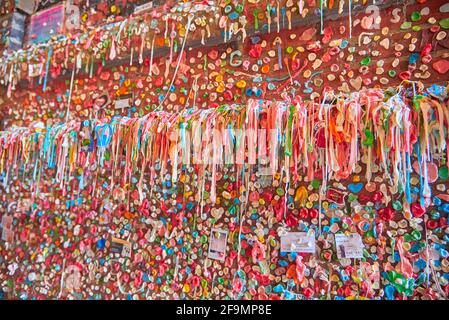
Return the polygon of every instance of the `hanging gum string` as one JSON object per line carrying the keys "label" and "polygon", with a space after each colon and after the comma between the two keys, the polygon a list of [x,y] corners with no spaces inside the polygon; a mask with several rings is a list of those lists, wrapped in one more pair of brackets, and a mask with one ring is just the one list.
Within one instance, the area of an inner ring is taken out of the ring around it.
{"label": "hanging gum string", "polygon": [[352,0],[349,0],[349,38],[352,39]]}
{"label": "hanging gum string", "polygon": [[153,36],[151,43],[151,49],[150,58],[149,73],[150,79],[151,81],[153,76],[152,74],[153,66],[154,52],[155,36]]}
{"label": "hanging gum string", "polygon": [[[272,174],[278,172],[277,165],[281,160],[284,173],[288,173],[290,166],[289,156],[281,151],[280,139],[284,136],[297,132],[300,137],[287,141],[284,151],[294,151],[300,147],[300,141],[305,141],[312,146],[309,153],[317,156],[321,155],[321,161],[314,164],[318,168],[323,170],[322,193],[326,190],[329,179],[345,170],[352,173],[354,165],[348,166],[345,159],[339,158],[337,151],[347,143],[338,141],[338,133],[334,128],[340,120],[343,128],[359,132],[364,130],[364,123],[373,123],[374,137],[373,146],[382,152],[373,154],[372,163],[383,163],[383,171],[393,173],[392,181],[393,185],[399,183],[408,185],[411,162],[410,158],[416,156],[424,179],[420,184],[424,189],[423,198],[431,196],[425,191],[425,186],[428,182],[425,163],[432,160],[434,152],[440,151],[441,130],[429,130],[433,128],[448,127],[444,116],[429,118],[427,114],[432,110],[438,115],[438,104],[432,102],[432,97],[423,97],[420,104],[424,107],[416,111],[398,95],[384,102],[381,94],[371,94],[369,108],[373,112],[363,113],[367,105],[361,97],[349,97],[346,102],[339,100],[336,106],[328,105],[327,98],[323,100],[317,119],[314,104],[297,102],[296,107],[291,107],[284,103],[262,103],[260,114],[258,110],[259,102],[251,106],[251,101],[246,110],[227,105],[222,109],[198,110],[193,114],[187,109],[177,116],[163,112],[153,112],[142,118],[116,118],[111,124],[113,129],[112,142],[105,148],[111,151],[112,169],[111,193],[115,183],[114,173],[121,167],[119,160],[120,150],[125,150],[125,175],[120,183],[127,183],[131,174],[145,162],[152,168],[159,162],[163,174],[167,165],[170,142],[168,138],[169,127],[177,128],[183,117],[188,118],[194,129],[201,123],[208,123],[208,130],[228,128],[243,129],[244,134],[260,127],[258,119],[263,113],[267,115],[268,129],[274,129],[277,133],[273,139],[269,139]],[[35,128],[13,128],[0,134],[2,164],[1,172],[6,174],[6,181],[25,165],[24,170],[29,171],[36,177],[37,160],[45,167],[44,162],[57,170],[57,181],[63,185],[69,181],[69,176],[73,174],[74,164],[83,152],[79,147],[66,146],[79,143],[83,140],[78,138],[80,124],[74,121],[60,125],[56,125],[45,130],[39,129],[40,134],[23,148],[31,135],[37,132]],[[411,145],[410,136],[415,133],[407,127],[401,135],[398,121],[405,121],[413,115],[421,115],[428,123],[428,128],[419,133],[419,141]],[[237,148],[224,153],[217,148],[214,152],[216,158],[228,157],[237,153],[240,158],[248,151],[252,159],[255,154],[252,144],[241,143],[237,135]],[[315,121],[324,126],[325,150],[316,147]],[[302,170],[306,167],[313,169],[311,158],[299,157],[294,165]],[[352,153],[355,158],[367,148],[353,142]],[[100,159],[92,153],[88,155],[88,163],[97,165]],[[303,129],[302,119],[310,122],[310,133]],[[142,157],[139,152],[147,143],[148,157]],[[199,156],[205,151],[203,145],[194,145]],[[388,126],[377,126],[378,121],[383,120]],[[419,147],[427,140],[430,146]],[[233,110],[225,118],[220,115]],[[346,116],[337,121],[343,111]],[[100,121],[96,120],[93,126],[101,125]],[[387,163],[387,158],[393,166],[393,171]],[[354,115],[348,114],[349,110],[355,110]],[[398,152],[386,152],[387,148]],[[366,114],[367,118],[362,119],[361,114]],[[246,118],[249,122],[242,127]],[[221,119],[214,124],[213,119]],[[160,130],[152,130],[156,125]],[[139,134],[140,128],[146,128]],[[313,170],[309,180],[313,179]],[[301,109],[307,116],[302,116]],[[378,112],[382,110],[390,112]]]}
{"label": "hanging gum string", "polygon": [[320,0],[320,34],[323,35],[324,33],[324,17],[323,6],[324,0]]}
{"label": "hanging gum string", "polygon": [[161,108],[164,102],[167,98],[170,92],[170,90],[174,83],[181,63],[181,59],[182,59],[187,39],[194,16],[193,14],[189,14],[188,18],[188,22],[187,22],[185,34],[182,44],[181,51],[180,51],[176,67],[173,76],[172,80],[163,99],[161,100],[157,109],[156,110],[162,109]]}
{"label": "hanging gum string", "polygon": [[47,88],[47,84],[49,69],[53,52],[53,47],[50,47],[48,51],[47,59],[46,64],[46,69],[44,78],[44,82],[43,86],[42,91],[45,92]]}
{"label": "hanging gum string", "polygon": [[72,97],[73,88],[75,73],[76,69],[76,65],[74,65],[72,72],[70,83],[69,91],[69,95],[67,107],[66,116],[66,123],[69,119],[70,112],[70,108]]}

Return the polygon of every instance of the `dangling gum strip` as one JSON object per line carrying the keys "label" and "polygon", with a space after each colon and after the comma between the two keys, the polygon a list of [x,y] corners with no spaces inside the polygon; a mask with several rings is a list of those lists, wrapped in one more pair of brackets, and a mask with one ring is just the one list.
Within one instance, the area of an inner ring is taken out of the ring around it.
{"label": "dangling gum strip", "polygon": [[391,109],[390,110],[390,114],[396,111],[390,119],[390,148],[395,152],[391,155],[391,159],[393,166],[393,186],[396,188],[398,184],[399,176],[398,165],[400,162],[399,138],[399,126],[401,122],[401,118],[398,112],[399,108],[396,102],[396,106],[390,105]]}
{"label": "dangling gum strip", "polygon": [[406,180],[405,187],[406,199],[408,203],[412,202],[410,186],[410,173],[412,172],[411,163],[410,157],[412,153],[412,149],[410,143],[410,129],[411,125],[410,120],[410,109],[408,108],[404,108],[404,114],[405,124],[404,131],[406,142],[405,140],[406,158],[406,165],[404,169],[405,170]]}
{"label": "dangling gum strip", "polygon": [[[365,129],[367,125],[369,122],[369,130],[374,133],[373,134],[373,145],[375,141],[377,141],[377,131],[376,123],[375,114],[374,110],[371,109],[371,103],[375,103],[377,105],[377,109],[375,110],[378,110],[379,100],[371,101],[371,97],[368,93],[367,96],[368,111],[366,114]],[[371,167],[373,154],[373,146],[369,147],[368,150],[368,161],[369,165],[367,166],[366,173],[366,178],[368,182],[371,182],[372,175],[372,171]],[[378,144],[377,146],[377,151],[380,150]],[[371,114],[371,121],[369,116],[369,115]],[[372,97],[375,98],[375,96]]]}
{"label": "dangling gum strip", "polygon": [[65,169],[65,164],[67,153],[67,149],[66,145],[69,143],[64,138],[64,142],[59,145],[58,155],[58,159],[57,161],[58,165],[56,173],[56,181],[61,183],[60,184],[60,188],[64,187],[63,186],[62,184],[63,178],[63,173]]}
{"label": "dangling gum strip", "polygon": [[[199,142],[197,146],[199,154],[197,169],[198,174],[197,175],[199,189],[198,187],[198,197],[201,205],[197,207],[195,219],[194,224],[194,230],[196,227],[196,216],[201,215],[202,217],[203,211],[203,206],[202,202],[206,177],[205,168],[207,164],[207,158],[204,158],[203,153],[205,148],[203,148],[203,140],[207,135],[207,124],[206,126],[206,130],[204,135],[200,137]],[[199,128],[202,128],[203,118],[201,115],[200,120],[200,124]]]}
{"label": "dangling gum strip", "polygon": [[292,120],[292,136],[295,137],[295,133],[298,137],[298,140],[292,138],[293,158],[292,160],[293,178],[296,183],[298,179],[298,167],[300,164],[300,160],[298,157],[298,150],[299,146],[297,142],[301,140],[301,132],[299,131],[299,127],[298,114],[302,111],[298,105],[297,103],[296,106],[296,111],[298,112],[295,112]]}
{"label": "dangling gum strip", "polygon": [[[353,161],[348,164],[348,172],[351,173],[355,172],[356,166],[356,162],[358,161],[360,152],[358,147],[357,147],[359,143],[359,129],[360,131],[359,125],[359,123],[361,128],[361,120],[362,114],[360,102],[358,97],[356,101],[354,101],[356,113],[355,116],[353,114],[350,118],[352,121],[352,130],[355,136],[351,138],[352,143],[351,148],[351,152],[354,156],[355,157],[351,160]],[[371,161],[371,152],[369,153],[370,157],[369,161]]]}
{"label": "dangling gum strip", "polygon": [[[322,173],[322,188],[323,192],[327,187],[328,159],[328,134],[327,113],[327,108],[325,105],[326,101],[324,99],[323,101],[320,108],[318,116],[320,121],[323,121],[323,115],[324,117],[324,126],[323,128],[325,140],[325,148],[324,152],[320,150],[321,159]],[[322,152],[323,153],[324,153],[324,160],[323,158]],[[323,113],[323,109],[324,111],[324,116]]]}
{"label": "dangling gum strip", "polygon": [[[307,114],[312,114],[307,117],[308,125],[308,143],[312,146],[313,146],[312,142],[314,139],[314,130],[316,117],[318,117],[318,115],[316,112],[315,105],[315,101],[310,101],[307,106],[306,113]],[[325,92],[324,97],[322,103],[323,106],[328,96],[328,92]],[[318,103],[318,107],[320,106]],[[320,120],[322,120],[321,118],[320,116]]]}
{"label": "dangling gum strip", "polygon": [[201,126],[202,122],[201,119],[198,121],[193,121],[192,124],[192,129],[193,153],[193,162],[194,164],[198,164],[200,163],[202,158],[201,153],[202,144],[201,141],[202,140],[201,135]]}
{"label": "dangling gum strip", "polygon": [[153,60],[154,56],[154,48],[155,38],[156,38],[154,34],[151,43],[151,47],[150,60],[149,71],[150,81],[152,81]]}
{"label": "dangling gum strip", "polygon": [[330,168],[333,172],[337,172],[341,169],[337,161],[336,152],[336,142],[334,145],[334,140],[335,128],[334,121],[330,118],[331,111],[332,106],[327,113],[329,124],[329,141],[330,161]]}
{"label": "dangling gum strip", "polygon": [[173,49],[174,39],[175,25],[172,21],[172,26],[170,34],[170,50],[169,59],[169,63],[170,65],[173,61]]}
{"label": "dangling gum strip", "polygon": [[[156,146],[157,146],[156,141],[156,137],[153,133],[150,137],[150,146],[148,152],[149,152],[150,162],[148,166],[149,166],[150,174],[150,180],[149,184],[150,188],[150,198],[152,198],[155,181],[155,162],[154,157]],[[157,126],[154,124],[150,127],[153,128]]]}
{"label": "dangling gum strip", "polygon": [[[47,87],[47,83],[49,70],[50,64],[52,58],[53,52],[53,47],[50,47],[48,51],[46,65],[46,71],[45,71],[43,87],[42,91],[45,92]],[[15,65],[11,67],[11,74],[12,76],[13,67],[15,67]],[[8,92],[10,92],[10,89],[8,89]],[[11,79],[10,80],[11,82]],[[11,83],[12,85],[12,82]]]}
{"label": "dangling gum strip", "polygon": [[349,38],[352,39],[352,0],[349,0],[349,6],[348,4],[349,10]]}
{"label": "dangling gum strip", "polygon": [[268,142],[267,151],[269,151],[269,160],[271,173],[273,174],[273,169],[274,163],[272,162],[273,144],[273,126],[273,122],[272,118],[273,114],[273,109],[274,107],[272,103],[268,102],[267,103],[266,116],[267,140]]}
{"label": "dangling gum strip", "polygon": [[[349,119],[345,122],[349,125],[351,122],[353,126],[344,132],[351,132],[350,154],[347,169],[350,173],[354,172],[357,159],[358,149],[358,122],[360,119],[360,110],[358,102],[349,103],[349,106],[346,111],[347,119],[349,115]],[[370,168],[371,156],[371,152],[369,152],[368,160],[367,167],[367,173],[368,171],[368,165]]]}
{"label": "dangling gum strip", "polygon": [[[277,138],[276,159],[276,167],[280,169],[281,177],[282,180],[282,176],[283,172],[282,168],[279,168],[279,164],[281,163],[281,156],[279,152],[282,147],[282,140],[283,134],[282,136],[282,131],[284,120],[284,115],[286,108],[285,104],[279,103],[279,105],[277,109],[276,118],[276,122],[277,134]],[[284,164],[280,165],[284,167]]]}
{"label": "dangling gum strip", "polygon": [[[395,118],[391,118],[391,126],[388,132],[388,144],[377,143],[378,151],[385,145],[399,152],[390,153],[390,158],[396,166],[394,169],[396,175],[395,177],[396,181],[400,181],[407,182],[406,174],[403,168],[410,167],[411,165],[404,155],[405,148],[409,143],[406,144],[404,139],[408,140],[410,135],[408,132],[404,138],[401,135],[401,128],[397,125],[403,121],[397,117]],[[69,163],[65,158],[65,164],[63,164],[62,152],[64,152],[64,149],[61,144],[65,136],[74,129],[70,124],[65,131],[63,126],[56,127],[52,129],[51,140],[54,141],[54,150],[46,148],[41,148],[48,153],[47,160],[50,166],[57,162],[62,167],[58,168],[58,179],[66,181],[66,176],[71,170],[71,166],[70,161],[74,161],[70,158],[73,153],[76,153],[76,149],[70,147],[66,154],[69,155]],[[27,157],[23,154],[31,152],[26,146],[22,146],[22,140],[25,134],[21,132],[16,132],[14,135],[15,142],[10,143],[10,152],[3,147],[2,157],[11,163],[19,164],[22,162],[27,163]],[[129,165],[137,159],[140,161],[139,154],[134,152],[138,149],[138,144],[140,140],[137,136],[133,136],[134,139],[128,140],[125,144],[127,152],[127,162]],[[428,128],[429,133],[428,138],[430,146],[427,148],[426,153],[432,155],[437,149],[437,144],[435,141],[437,135],[431,132],[434,128],[438,129],[437,123],[432,119],[432,126]],[[137,129],[137,124],[129,125],[134,121],[123,121],[122,125],[126,128],[134,130],[134,133]],[[399,116],[401,103],[395,105],[395,107],[390,110],[391,116]],[[344,123],[347,130],[349,132],[354,129],[354,119],[348,118],[352,120]],[[380,127],[377,131],[375,130],[377,137],[384,134],[385,130]],[[95,163],[95,157],[91,154],[87,159],[89,163]],[[128,131],[123,130],[118,136],[125,138]],[[335,149],[339,152],[341,152],[341,145],[336,142]],[[291,129],[295,130],[298,126],[295,117],[295,122]],[[280,112],[283,116],[285,110],[281,108]],[[301,117],[299,115],[301,109],[295,111],[299,114],[295,116]],[[116,150],[117,146],[113,144],[113,150]],[[121,166],[119,163],[115,163],[115,167]],[[17,165],[14,165],[14,171],[17,171]],[[376,119],[375,112],[373,112],[373,119]],[[320,167],[319,162],[315,162],[319,169]],[[408,107],[402,105],[402,108],[408,109]],[[285,122],[282,123],[282,129],[285,126]],[[54,161],[55,156],[57,156],[58,161]],[[382,158],[380,151],[379,152],[379,158]],[[312,108],[310,108],[307,112],[311,112]],[[285,120],[285,118],[281,115],[281,119]],[[403,122],[406,123],[405,115]],[[311,119],[308,119],[310,126]],[[328,170],[328,176],[331,171]],[[295,138],[295,148],[296,146],[296,140]],[[82,161],[86,162],[86,158]],[[324,160],[322,165],[325,165]],[[435,112],[437,110],[434,106]],[[341,159],[337,160],[341,162]]]}
{"label": "dangling gum strip", "polygon": [[439,132],[439,140],[438,149],[441,154],[445,149],[446,151],[446,142],[444,128],[444,124],[445,116],[449,117],[447,110],[446,109],[446,114],[444,113],[440,103],[439,103],[435,100],[429,100],[431,104],[432,104],[437,108],[438,112]]}
{"label": "dangling gum strip", "polygon": [[[127,178],[128,176],[131,177],[131,170],[132,170],[131,166],[132,148],[132,143],[131,145],[132,139],[132,125],[131,121],[127,123],[127,127],[125,131],[126,132],[126,136],[122,138],[126,138],[125,151],[125,172],[124,176],[123,183],[126,184]],[[130,179],[129,182],[131,183]]]}
{"label": "dangling gum strip", "polygon": [[287,133],[286,134],[287,140],[285,143],[284,159],[284,163],[283,167],[286,174],[286,180],[284,194],[284,219],[286,219],[287,209],[288,192],[290,183],[290,159],[292,152],[291,139],[293,127],[293,111],[295,110],[293,105],[289,105],[291,106],[287,106],[287,124],[286,129]]}
{"label": "dangling gum strip", "polygon": [[[239,229],[238,248],[237,261],[238,269],[238,273],[241,269],[240,262],[242,244],[241,246],[242,233],[242,230],[244,218],[246,215],[246,209],[248,201],[249,191],[248,185],[249,183],[249,174],[251,169],[251,165],[249,165],[248,171],[246,174],[245,165],[243,165],[242,176],[242,185],[246,187],[245,188],[246,194],[245,201],[242,201],[240,206],[239,221],[240,222]],[[237,183],[238,186],[238,179],[236,179]]]}
{"label": "dangling gum strip", "polygon": [[169,17],[167,16],[165,16],[165,27],[164,38],[167,39],[168,35],[168,30],[169,28],[168,23]]}
{"label": "dangling gum strip", "polygon": [[[448,112],[449,106],[449,102],[448,100],[446,107],[447,108],[443,108],[445,114],[446,120],[446,126],[449,127],[449,110]],[[446,165],[449,170],[449,148],[446,148]],[[449,139],[449,130],[447,130],[447,133]]]}
{"label": "dangling gum strip", "polygon": [[120,128],[120,125],[117,130],[114,130],[112,141],[112,148],[111,146],[112,153],[111,157],[113,161],[112,167],[111,178],[110,197],[112,194],[112,192],[114,188],[114,174],[116,170],[116,164],[119,162],[117,161],[118,155],[118,144],[119,146],[118,140]]}
{"label": "dangling gum strip", "polygon": [[[215,139],[214,146],[215,144],[214,153],[214,165],[216,168],[218,165],[221,169],[224,163],[223,160],[223,156],[224,154],[222,141],[223,137],[222,135],[224,132],[224,120],[223,118],[220,114],[218,117],[218,122],[217,127],[219,128],[215,131],[214,138]],[[216,173],[214,176],[214,180],[216,180]]]}
{"label": "dangling gum strip", "polygon": [[256,155],[257,137],[257,130],[259,126],[258,120],[259,116],[258,110],[259,108],[255,100],[249,100],[246,113],[247,114],[245,122],[247,128],[251,131],[247,134],[248,144],[248,164],[256,164]]}
{"label": "dangling gum strip", "polygon": [[142,32],[140,41],[141,41],[140,49],[139,54],[139,64],[142,65],[144,60],[143,59],[143,54],[145,42],[146,34],[146,32]]}
{"label": "dangling gum strip", "polygon": [[193,84],[189,92],[187,99],[185,103],[185,107],[187,107],[188,103],[189,102],[192,91],[194,92],[193,97],[192,109],[196,110],[196,104],[198,88],[197,84],[198,82],[199,75],[193,77],[194,79]]}
{"label": "dangling gum strip", "polygon": [[290,172],[288,163],[290,159],[290,156],[285,156],[285,163],[286,161],[287,165],[284,164],[283,168],[286,174],[286,180],[284,192],[284,219],[286,219],[287,213],[287,205],[288,193],[290,182]]}
{"label": "dangling gum strip", "polygon": [[65,269],[66,262],[66,258],[63,259],[62,271],[60,283],[60,288],[59,292],[57,296],[58,300],[61,297],[64,286],[62,285],[64,285]]}
{"label": "dangling gum strip", "polygon": [[300,162],[295,166],[299,166],[302,162],[301,168],[301,172],[305,172],[307,167],[309,166],[308,159],[308,146],[312,144],[312,139],[310,134],[309,136],[309,122],[311,122],[310,117],[308,114],[309,110],[306,106],[302,105],[302,107],[298,102],[300,113],[298,116],[298,121],[300,129],[302,130],[298,129],[298,151]]}
{"label": "dangling gum strip", "polygon": [[[375,130],[376,130],[378,138],[379,141],[378,146],[380,146],[381,158],[384,168],[384,172],[386,172],[388,176],[388,179],[391,180],[391,177],[388,170],[387,162],[387,158],[385,149],[386,143],[386,139],[385,135],[386,133],[380,125],[378,127],[377,122],[378,121],[374,121]],[[376,116],[379,111],[382,112],[382,105],[381,103],[378,107],[373,110],[373,116]]]}
{"label": "dangling gum strip", "polygon": [[[7,82],[7,83],[9,82],[7,93],[7,97],[10,98],[12,97],[13,78],[14,70],[16,65],[14,64],[12,65],[11,66],[9,76]],[[45,77],[45,82],[43,83],[46,83],[46,74]],[[48,69],[47,72],[48,74]],[[44,89],[43,91],[45,91]]]}
{"label": "dangling gum strip", "polygon": [[161,163],[161,167],[160,178],[164,180],[164,176],[166,173],[166,169],[168,153],[169,144],[168,133],[167,121],[164,121],[164,127],[162,133],[162,140],[163,138],[162,146],[160,154]]}
{"label": "dangling gum strip", "polygon": [[[398,134],[400,135],[399,138],[400,146],[399,151],[400,149],[401,157],[399,166],[401,169],[400,174],[402,187],[406,186],[407,182],[407,162],[406,164],[407,158],[406,152],[407,148],[406,141],[404,141],[408,138],[405,136],[405,125],[407,125],[408,119],[405,118],[408,114],[404,114],[403,113],[399,123]],[[406,110],[403,105],[401,108],[401,113],[406,111]]]}
{"label": "dangling gum strip", "polygon": [[186,137],[186,129],[187,123],[185,122],[181,122],[180,125],[180,136],[181,142],[182,160],[182,164],[185,165],[190,165],[190,137],[188,140]]}
{"label": "dangling gum strip", "polygon": [[395,116],[396,121],[395,130],[394,128],[395,136],[395,145],[394,150],[395,148],[394,156],[395,154],[394,164],[394,168],[393,172],[395,173],[394,179],[394,183],[393,188],[397,188],[400,178],[401,174],[400,173],[400,165],[402,161],[401,156],[401,143],[400,127],[399,127],[402,120],[402,115],[398,120]]}
{"label": "dangling gum strip", "polygon": [[245,117],[244,124],[245,134],[243,138],[248,142],[244,143],[247,144],[246,150],[246,155],[248,160],[248,164],[253,164],[255,161],[255,143],[257,143],[257,139],[258,138],[254,139],[254,124],[257,120],[255,119],[254,108],[253,104],[254,100],[248,102],[245,112]]}
{"label": "dangling gum strip", "polygon": [[66,117],[65,121],[68,122],[70,113],[70,109],[72,97],[73,87],[75,74],[76,66],[74,65],[72,72],[70,83],[69,94],[67,108],[66,113]]}
{"label": "dangling gum strip", "polygon": [[[334,143],[334,134],[336,134],[335,129],[334,119],[331,117],[332,113],[333,106],[328,106],[330,107],[326,110],[327,130],[328,134],[327,138],[328,144],[327,143],[328,155],[328,165],[327,167],[328,171],[326,175],[327,175],[328,181],[333,178],[332,177],[334,172],[338,171],[336,161]],[[337,106],[343,103],[343,101],[339,101],[341,102],[337,102]]]}
{"label": "dangling gum strip", "polygon": [[402,236],[401,235],[398,239],[396,243],[397,247],[400,257],[400,268],[402,273],[406,278],[411,279],[413,276],[413,267],[410,262],[408,258],[406,257],[403,246],[404,240]]}
{"label": "dangling gum strip", "polygon": [[[372,146],[368,146],[367,150],[368,156],[366,167],[366,172],[365,177],[368,183],[370,183],[372,178],[372,164],[373,148]],[[370,124],[368,130],[372,131],[372,124]]]}
{"label": "dangling gum strip", "polygon": [[278,155],[277,157],[278,149],[278,141],[279,129],[277,126],[278,120],[277,122],[278,113],[279,115],[278,108],[278,103],[272,103],[268,111],[269,119],[268,124],[269,122],[270,144],[270,163],[272,174],[273,176],[277,170],[278,164]]}
{"label": "dangling gum strip", "polygon": [[[163,136],[162,132],[163,128],[163,122],[161,118],[160,120],[155,126],[156,131],[155,132],[155,142],[153,150],[152,159],[152,170],[156,170],[155,169],[156,165],[157,165],[158,159],[161,159],[160,154],[161,156],[163,145]],[[154,171],[154,175],[152,176],[152,180],[155,179],[155,171]],[[160,165],[162,166],[162,164],[160,161]]]}
{"label": "dangling gum strip", "polygon": [[236,164],[237,172],[241,170],[245,171],[244,166],[245,161],[246,139],[246,124],[244,118],[243,120],[243,116],[245,116],[245,113],[241,113],[238,117],[237,124],[236,126],[238,130],[236,136],[236,160],[237,166]]}
{"label": "dangling gum strip", "polygon": [[400,181],[404,184],[404,172],[403,170],[405,166],[405,149],[403,128],[405,123],[404,115],[402,113],[403,109],[402,107],[396,111],[395,142],[395,157],[396,155],[395,164],[395,169],[398,175],[397,178],[398,182]]}
{"label": "dangling gum strip", "polygon": [[430,144],[429,139],[428,116],[428,112],[431,106],[426,102],[422,102],[420,105],[420,110],[421,108],[423,118],[424,138],[421,142],[421,151],[424,174],[423,196],[427,198],[431,196],[431,192],[429,184],[428,175],[427,165],[427,161],[430,157]]}
{"label": "dangling gum strip", "polygon": [[131,44],[129,45],[131,45],[130,60],[129,65],[132,66],[133,66],[134,49],[134,46]]}
{"label": "dangling gum strip", "polygon": [[125,162],[125,167],[123,171],[121,179],[119,177],[119,181],[124,185],[126,185],[126,181],[128,180],[128,176],[130,176],[130,155],[131,151],[130,150],[131,146],[130,143],[131,129],[129,126],[129,123],[123,123],[123,122],[119,124],[121,128],[119,137],[120,139],[120,146],[121,146],[119,154],[118,152],[119,160],[119,161],[124,152]]}
{"label": "dangling gum strip", "polygon": [[308,165],[309,165],[307,155],[307,147],[311,142],[308,130],[309,128],[310,117],[308,116],[309,110],[308,106],[302,105],[300,108],[300,114],[301,112],[299,123],[301,130],[299,131],[298,138],[299,153],[301,161],[301,169],[304,173]]}
{"label": "dangling gum strip", "polygon": [[420,108],[422,112],[423,117],[424,135],[425,147],[424,149],[428,159],[430,159],[430,145],[429,136],[430,132],[429,127],[429,123],[428,114],[431,107],[425,100],[424,102],[420,103]]}
{"label": "dangling gum strip", "polygon": [[[234,149],[235,151],[237,145],[236,142],[236,137],[234,129],[235,129],[233,124],[229,123],[227,123],[227,125],[224,136],[225,158],[225,163],[226,165],[235,164],[237,160],[237,158],[235,154],[234,153]],[[260,157],[264,159],[267,155],[266,144],[266,137],[264,137],[264,139],[259,141],[264,141],[263,149],[259,145],[259,149]]]}
{"label": "dangling gum strip", "polygon": [[[170,144],[170,148],[169,153],[171,151],[173,155],[172,154],[173,159],[170,160],[172,160],[172,183],[175,184],[178,182],[178,152],[179,154],[178,145],[178,136],[177,132],[179,131],[176,131],[175,137],[176,135],[176,140]],[[171,158],[170,155],[168,156]],[[181,167],[182,169],[182,164]]]}
{"label": "dangling gum strip", "polygon": [[316,151],[314,151],[312,142],[317,139],[311,138],[309,138],[309,140],[304,146],[304,154],[305,158],[304,161],[307,162],[307,179],[312,182],[315,173],[314,172],[315,168],[314,167],[315,155]]}
{"label": "dangling gum strip", "polygon": [[[211,139],[211,132],[212,134],[212,152],[213,150],[212,159],[212,163],[209,165],[212,166],[211,178],[212,182],[211,185],[210,198],[213,204],[216,202],[216,170],[217,166],[218,156],[221,155],[222,145],[216,140],[215,135],[217,126],[216,125],[216,121],[215,117],[208,119],[207,124],[208,129],[207,130],[207,138],[208,136],[207,142],[210,143]],[[215,127],[213,129],[209,128],[213,126]],[[219,153],[218,148],[221,148]]]}
{"label": "dangling gum strip", "polygon": [[139,204],[141,205],[144,199],[143,190],[143,181],[145,170],[147,163],[147,158],[146,154],[147,148],[146,144],[145,144],[141,151],[142,153],[142,164],[140,170],[140,176],[139,181],[137,185],[137,187],[139,194]]}
{"label": "dangling gum strip", "polygon": [[280,2],[279,0],[275,0],[277,1],[277,8],[276,12],[277,22],[277,33],[281,32],[280,31]]}

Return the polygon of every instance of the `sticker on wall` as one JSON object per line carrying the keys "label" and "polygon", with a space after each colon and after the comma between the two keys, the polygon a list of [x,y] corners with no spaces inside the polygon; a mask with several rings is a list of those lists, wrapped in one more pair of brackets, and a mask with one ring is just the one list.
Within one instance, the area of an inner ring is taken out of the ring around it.
{"label": "sticker on wall", "polygon": [[1,223],[3,229],[11,229],[13,220],[12,216],[7,215],[3,215]]}
{"label": "sticker on wall", "polygon": [[212,259],[223,261],[225,260],[226,247],[228,232],[229,231],[217,229],[212,229],[209,247],[208,257]]}
{"label": "sticker on wall", "polygon": [[126,257],[131,257],[131,242],[116,238],[113,237],[112,239],[111,248],[111,252],[120,254],[121,256]]}
{"label": "sticker on wall", "polygon": [[53,36],[57,35],[60,31],[63,26],[64,19],[65,15],[65,6],[64,4],[58,5],[45,10],[40,11],[32,15],[31,18],[29,28],[29,45],[34,44],[42,43],[47,41]]}
{"label": "sticker on wall", "polygon": [[284,252],[312,253],[315,253],[316,248],[315,243],[315,233],[312,229],[312,231],[307,233],[305,232],[289,232],[282,236],[281,237],[281,251]]}
{"label": "sticker on wall", "polygon": [[25,33],[26,17],[26,16],[16,11],[15,13],[14,11],[12,18],[11,29],[9,39],[9,49],[13,50],[17,50],[22,49],[23,45],[23,41]]}
{"label": "sticker on wall", "polygon": [[134,98],[133,94],[128,94],[130,95],[125,95],[121,96],[116,100],[115,101],[115,109],[125,109],[131,107],[133,104]]}
{"label": "sticker on wall", "polygon": [[43,65],[42,63],[34,64],[30,64],[32,63],[28,64],[28,75],[30,78],[34,77],[38,77],[41,73],[43,69]]}
{"label": "sticker on wall", "polygon": [[14,238],[14,232],[10,229],[3,228],[2,233],[2,241],[9,242],[7,243],[12,243]]}
{"label": "sticker on wall", "polygon": [[136,6],[134,10],[134,14],[137,14],[142,13],[148,11],[154,7],[153,1],[148,1],[150,2],[140,5]]}
{"label": "sticker on wall", "polygon": [[363,248],[364,246],[360,235],[356,233],[353,233],[348,235],[342,234],[335,234],[335,240],[337,251],[337,255],[339,259],[362,258],[363,256]]}

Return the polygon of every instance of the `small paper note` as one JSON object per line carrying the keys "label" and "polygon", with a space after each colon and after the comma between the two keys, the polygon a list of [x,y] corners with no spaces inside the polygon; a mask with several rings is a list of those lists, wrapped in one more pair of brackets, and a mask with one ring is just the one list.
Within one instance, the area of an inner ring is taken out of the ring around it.
{"label": "small paper note", "polygon": [[14,231],[10,230],[12,229],[3,228],[2,233],[2,238],[1,236],[2,241],[9,242],[7,243],[12,243],[14,238]]}
{"label": "small paper note", "polygon": [[125,109],[131,107],[132,107],[133,101],[133,95],[126,95],[119,98],[115,101],[115,109]]}
{"label": "small paper note", "polygon": [[1,220],[2,228],[11,229],[12,227],[13,220],[12,216],[7,215],[3,215]]}
{"label": "small paper note", "polygon": [[131,243],[127,241],[113,237],[112,239],[111,250],[114,253],[118,253],[125,257],[131,257]]}
{"label": "small paper note", "polygon": [[212,229],[210,239],[208,257],[212,259],[223,261],[225,260],[226,249],[227,245],[227,241],[228,231],[224,230],[216,229]]}
{"label": "small paper note", "polygon": [[309,233],[303,232],[289,232],[281,237],[281,252],[290,252],[311,253],[315,253],[316,247],[315,234],[313,231]]}
{"label": "small paper note", "polygon": [[356,233],[353,233],[349,235],[341,234],[335,234],[335,241],[337,249],[337,255],[339,259],[356,258],[363,258],[363,250],[364,246],[360,235]]}

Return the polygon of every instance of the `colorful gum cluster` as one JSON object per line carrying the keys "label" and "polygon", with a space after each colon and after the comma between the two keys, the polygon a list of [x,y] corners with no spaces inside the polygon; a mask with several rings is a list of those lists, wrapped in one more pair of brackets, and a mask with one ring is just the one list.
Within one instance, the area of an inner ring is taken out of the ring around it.
{"label": "colorful gum cluster", "polygon": [[[448,207],[446,149],[441,147],[447,142],[446,107],[424,90],[416,97],[411,89],[395,95],[382,96],[382,90],[368,91],[337,101],[331,99],[316,103],[290,105],[252,100],[246,107],[234,106],[202,111],[189,110],[175,117],[163,112],[149,114],[143,118],[117,118],[110,124],[84,122],[46,128],[37,125],[31,130],[17,129],[6,133],[1,139],[3,183],[7,190],[3,197],[3,208],[13,216],[14,241],[2,244],[3,289],[11,297],[29,299],[37,298],[114,299],[160,299],[169,298],[192,299],[364,299],[441,299],[447,295],[449,270],[447,245],[448,235],[447,217]],[[315,254],[280,251],[280,236],[286,231],[315,231],[317,248]],[[363,257],[359,259],[338,259],[333,235],[359,233],[364,243]],[[229,230],[224,262],[207,258],[211,228]],[[226,152],[226,143],[218,143],[210,132],[221,125],[243,129],[244,138],[227,140],[232,146]],[[200,144],[181,142],[184,135],[198,125],[202,127]],[[280,140],[252,134],[250,129],[271,127],[279,130]],[[274,154],[274,163],[253,163],[250,159],[260,154],[264,144],[269,154]],[[115,238],[130,243],[131,254],[114,253]],[[222,158],[220,164],[194,164],[195,152],[197,158]],[[236,158],[240,152],[246,155],[242,164],[225,164],[225,158]],[[345,140],[343,127],[355,132]],[[379,112],[366,113],[368,105]],[[192,161],[181,162],[188,153]],[[213,149],[205,148],[210,141]],[[335,156],[335,164],[328,161]]]}

